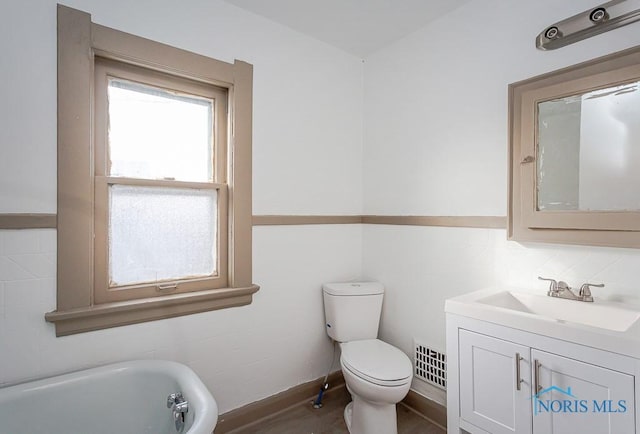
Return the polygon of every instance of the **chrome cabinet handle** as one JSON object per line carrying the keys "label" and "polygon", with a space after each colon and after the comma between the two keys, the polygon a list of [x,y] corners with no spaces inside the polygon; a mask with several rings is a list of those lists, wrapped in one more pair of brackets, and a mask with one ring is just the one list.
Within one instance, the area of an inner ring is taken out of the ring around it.
{"label": "chrome cabinet handle", "polygon": [[523,359],[518,352],[515,356],[516,370],[516,390],[519,391],[521,390],[521,384],[523,381],[521,378],[521,372],[520,361]]}
{"label": "chrome cabinet handle", "polygon": [[540,384],[540,367],[542,366],[540,362],[536,359],[534,362],[534,388],[535,394],[539,393],[542,389],[541,385]]}

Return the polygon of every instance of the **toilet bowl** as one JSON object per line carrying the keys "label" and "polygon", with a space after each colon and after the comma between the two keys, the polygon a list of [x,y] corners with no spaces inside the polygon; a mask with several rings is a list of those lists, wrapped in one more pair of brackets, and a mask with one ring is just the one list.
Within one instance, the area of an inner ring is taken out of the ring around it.
{"label": "toilet bowl", "polygon": [[397,348],[378,339],[377,337],[383,299],[384,288],[379,282],[348,282],[323,284],[323,296],[327,334],[334,340],[340,343],[341,353],[340,363],[347,388],[352,396],[352,402],[348,404],[344,411],[345,421],[350,434],[397,434],[396,404],[404,398],[409,391],[412,375],[412,365],[407,355]]}
{"label": "toilet bowl", "polygon": [[349,430],[350,434],[397,434],[396,404],[404,398],[408,392],[411,384],[412,366],[407,356],[400,350],[378,339],[370,339],[341,343],[342,354],[340,359],[341,367],[347,387],[352,396],[352,402],[344,409],[345,421]]}

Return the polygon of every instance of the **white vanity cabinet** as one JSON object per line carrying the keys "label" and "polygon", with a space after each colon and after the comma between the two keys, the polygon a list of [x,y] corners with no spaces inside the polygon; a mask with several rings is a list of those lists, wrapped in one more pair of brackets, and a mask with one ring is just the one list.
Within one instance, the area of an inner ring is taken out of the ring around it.
{"label": "white vanity cabinet", "polygon": [[[624,433],[635,433],[634,376],[603,367],[583,362],[532,348],[531,357],[534,362],[533,376],[538,369],[538,382],[541,391],[554,386],[558,388],[551,390],[544,395],[544,399],[552,403],[559,401],[563,403],[569,402],[561,411],[538,411],[533,418],[533,434],[558,433],[609,434]],[[569,388],[575,397],[566,395]]]}
{"label": "white vanity cabinet", "polygon": [[465,421],[488,432],[499,434],[521,433],[526,434],[531,433],[531,407],[529,399],[531,395],[530,381],[522,381],[522,374],[527,372],[529,348],[512,342],[461,329],[458,334],[459,344],[459,370],[460,418]]}
{"label": "white vanity cabinet", "polygon": [[489,322],[447,313],[448,387],[447,391],[448,433],[453,434],[467,433],[518,434],[627,434],[640,433],[636,425],[636,395],[639,360],[630,357],[563,340],[511,328]]}

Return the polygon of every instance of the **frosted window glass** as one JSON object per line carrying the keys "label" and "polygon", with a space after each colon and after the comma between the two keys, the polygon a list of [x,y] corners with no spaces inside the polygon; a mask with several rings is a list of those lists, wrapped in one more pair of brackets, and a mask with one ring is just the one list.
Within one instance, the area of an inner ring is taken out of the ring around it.
{"label": "frosted window glass", "polygon": [[111,164],[110,175],[136,178],[157,179],[173,179],[187,181],[207,182],[213,179],[212,145],[213,101],[209,99],[170,92],[162,89],[116,79],[110,77],[108,88],[108,104],[109,130],[108,134],[109,156]]}
{"label": "frosted window glass", "polygon": [[160,281],[188,277],[198,277],[214,275],[216,271],[217,190],[202,190],[114,185],[109,187],[109,274],[111,287],[139,283]]}

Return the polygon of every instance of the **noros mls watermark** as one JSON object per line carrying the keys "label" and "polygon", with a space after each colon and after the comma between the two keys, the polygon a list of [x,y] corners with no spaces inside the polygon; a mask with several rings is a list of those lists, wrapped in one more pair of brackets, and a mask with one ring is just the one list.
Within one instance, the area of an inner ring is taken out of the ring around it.
{"label": "noros mls watermark", "polygon": [[[570,386],[565,390],[556,386],[552,386],[540,391],[531,397],[534,401],[534,415],[544,413],[626,413],[627,409],[627,404],[626,400],[597,400],[579,399],[573,395]],[[548,399],[554,391],[564,396],[563,399]]]}

